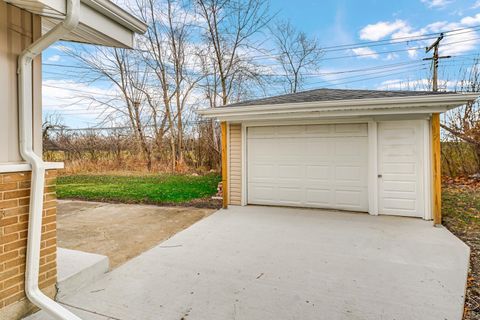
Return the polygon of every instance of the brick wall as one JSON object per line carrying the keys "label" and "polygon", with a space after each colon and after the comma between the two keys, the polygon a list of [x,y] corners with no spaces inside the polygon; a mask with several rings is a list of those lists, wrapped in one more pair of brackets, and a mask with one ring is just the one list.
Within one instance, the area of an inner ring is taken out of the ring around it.
{"label": "brick wall", "polygon": [[[8,314],[11,319],[19,317],[32,309],[32,307],[25,298],[24,287],[26,250],[28,222],[30,183],[31,176],[30,172],[22,172],[18,173],[8,173],[0,174],[0,318]],[[47,295],[51,296],[55,294],[56,273],[56,195],[55,190],[57,171],[49,170],[46,174],[42,234],[39,283],[41,288]]]}

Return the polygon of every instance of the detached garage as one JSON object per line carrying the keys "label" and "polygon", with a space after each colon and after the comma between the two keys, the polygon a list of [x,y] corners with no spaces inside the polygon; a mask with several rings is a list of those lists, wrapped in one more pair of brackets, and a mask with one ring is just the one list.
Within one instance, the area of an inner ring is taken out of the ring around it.
{"label": "detached garage", "polygon": [[304,92],[243,102],[200,112],[204,117],[217,118],[222,122],[222,140],[224,205],[262,205],[319,208],[366,212],[375,215],[398,215],[434,219],[436,223],[441,223],[440,206],[440,147],[439,114],[475,100],[476,94],[394,91],[347,90],[318,89]]}

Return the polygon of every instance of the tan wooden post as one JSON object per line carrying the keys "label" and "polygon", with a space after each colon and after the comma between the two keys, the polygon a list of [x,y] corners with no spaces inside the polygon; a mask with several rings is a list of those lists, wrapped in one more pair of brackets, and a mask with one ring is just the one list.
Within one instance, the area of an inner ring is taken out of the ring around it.
{"label": "tan wooden post", "polygon": [[221,171],[222,169],[222,182],[223,202],[223,208],[227,209],[228,205],[228,188],[227,155],[227,122],[221,122],[221,136],[222,166]]}
{"label": "tan wooden post", "polygon": [[433,219],[434,225],[441,225],[442,221],[441,204],[441,154],[440,131],[440,113],[434,113],[431,120],[432,134],[432,159],[433,181]]}

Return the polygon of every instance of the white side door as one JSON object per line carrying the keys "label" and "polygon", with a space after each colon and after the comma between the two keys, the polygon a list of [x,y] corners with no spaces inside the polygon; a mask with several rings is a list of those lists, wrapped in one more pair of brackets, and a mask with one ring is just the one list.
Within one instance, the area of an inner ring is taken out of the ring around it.
{"label": "white side door", "polygon": [[423,145],[423,122],[419,120],[411,121],[391,121],[379,122],[378,127],[378,160],[379,206],[379,214],[419,217],[424,217],[424,182],[423,161],[425,151]]}

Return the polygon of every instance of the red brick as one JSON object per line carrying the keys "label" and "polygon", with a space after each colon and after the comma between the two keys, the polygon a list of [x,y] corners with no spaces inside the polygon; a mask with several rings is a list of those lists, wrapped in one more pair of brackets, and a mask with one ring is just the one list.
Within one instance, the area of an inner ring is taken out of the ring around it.
{"label": "red brick", "polygon": [[4,290],[0,292],[0,300],[6,299],[6,298],[19,292],[20,290],[20,286],[19,285],[5,289]]}
{"label": "red brick", "polygon": [[15,242],[10,243],[5,245],[4,246],[5,251],[10,251],[16,249],[18,249],[22,247],[26,247],[26,243],[27,243],[26,239],[22,239]]}
{"label": "red brick", "polygon": [[30,195],[30,189],[23,189],[21,190],[16,190],[8,191],[4,192],[4,200],[22,198],[31,196]]}
{"label": "red brick", "polygon": [[29,206],[27,205],[25,206],[18,206],[14,208],[6,209],[4,209],[4,212],[5,216],[11,216],[25,214],[29,212]]}
{"label": "red brick", "polygon": [[14,216],[15,217],[2,218],[0,215],[0,227],[4,227],[17,224],[18,222],[18,217]]}
{"label": "red brick", "polygon": [[30,204],[30,198],[28,197],[24,197],[26,198],[19,198],[18,201],[18,205],[21,206],[26,206]]}
{"label": "red brick", "polygon": [[25,230],[29,229],[28,228],[28,222],[21,222],[23,223],[18,223],[7,226],[4,227],[4,234],[8,234]]}
{"label": "red brick", "polygon": [[7,270],[1,273],[0,276],[0,281],[2,282],[19,274],[19,270],[18,268],[14,268],[14,269]]}
{"label": "red brick", "polygon": [[15,182],[22,181],[26,181],[31,180],[31,176],[30,172],[23,172],[21,173],[13,173],[5,174],[3,177],[3,183]]}
{"label": "red brick", "polygon": [[13,242],[19,239],[19,235],[18,233],[14,233],[12,234],[4,235],[0,236],[0,243],[5,244]]}
{"label": "red brick", "polygon": [[[0,255],[0,261],[5,262],[15,258],[19,256],[19,252],[17,251],[10,251]],[[1,278],[1,274],[0,276]]]}
{"label": "red brick", "polygon": [[0,184],[0,191],[4,191],[13,190],[17,189],[17,183],[13,182],[9,183],[6,183]]}
{"label": "red brick", "polygon": [[4,200],[0,201],[0,209],[7,209],[14,208],[18,206],[18,200],[16,199],[11,199],[9,200]]}

